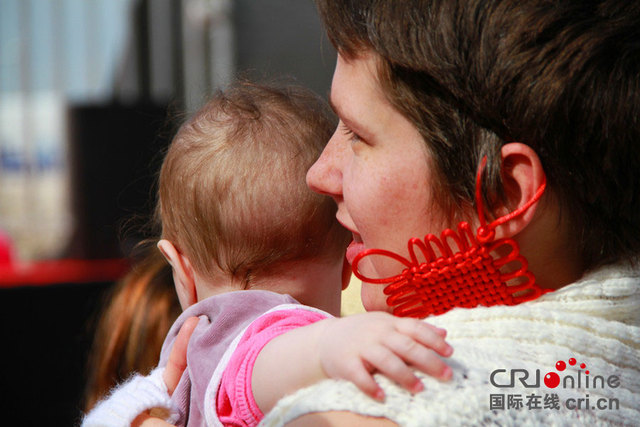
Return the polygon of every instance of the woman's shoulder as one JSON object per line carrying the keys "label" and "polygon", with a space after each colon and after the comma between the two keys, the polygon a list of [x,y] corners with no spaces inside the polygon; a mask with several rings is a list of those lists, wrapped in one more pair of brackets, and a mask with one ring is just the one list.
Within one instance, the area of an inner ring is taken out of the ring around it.
{"label": "woman's shoulder", "polygon": [[[633,405],[640,392],[632,379],[637,370],[604,362],[598,358],[590,358],[581,352],[572,354],[588,365],[592,375],[617,376],[616,388],[588,390],[594,401],[616,402],[620,408],[614,411],[600,411],[576,410],[574,403],[586,397],[583,389],[551,387],[544,382],[545,374],[556,371],[557,356],[541,357],[555,351],[553,346],[538,344],[538,348],[526,346],[519,350],[534,350],[540,357],[532,362],[531,357],[506,357],[495,347],[497,343],[490,340],[485,344],[471,341],[458,343],[454,356],[448,362],[455,374],[450,382],[442,382],[418,373],[425,384],[425,390],[417,394],[411,394],[380,375],[376,375],[376,379],[385,392],[385,403],[380,403],[363,394],[351,383],[344,381],[327,380],[282,399],[265,418],[262,425],[269,426],[284,425],[297,419],[300,425],[389,425],[386,420],[405,426],[505,424],[510,425],[530,424],[545,425],[553,422],[558,425],[574,425],[588,420],[590,425],[605,424],[640,417],[640,412]],[[567,371],[566,375],[576,378],[578,373]],[[358,416],[364,417],[356,422]]]}
{"label": "woman's shoulder", "polygon": [[380,376],[375,376],[386,395],[384,403],[377,402],[361,393],[350,383],[343,381],[328,380],[284,398],[277,405],[262,421],[261,426],[279,426],[283,425],[302,426],[308,425],[365,426],[381,426],[400,425],[404,427],[413,427],[451,425],[475,425],[492,424],[515,425],[526,424],[545,425],[566,417],[567,425],[576,424],[579,414],[563,411],[561,417],[556,410],[527,410],[526,399],[522,394],[523,407],[519,410],[490,409],[491,395],[499,393],[499,389],[490,389],[488,375],[485,381],[480,381],[454,368],[458,376],[446,384],[425,377],[425,390],[417,394],[413,395]]}
{"label": "woman's shoulder", "polygon": [[[385,392],[385,402],[378,402],[360,392],[354,384],[341,380],[327,380],[297,392],[280,400],[275,408],[263,420],[262,425],[270,426],[283,425],[306,415],[314,413],[323,413],[312,417],[301,418],[302,421],[316,420],[325,422],[332,421],[327,425],[390,425],[389,420],[404,426],[445,425],[451,422],[451,411],[456,414],[456,418],[462,422],[469,416],[473,417],[486,404],[488,397],[488,371],[484,369],[469,369],[465,364],[453,358],[449,363],[454,373],[453,378],[445,383],[417,372],[425,385],[424,391],[416,394],[412,394],[381,375],[375,375],[376,380]],[[364,418],[357,423],[348,423],[355,413]]]}
{"label": "woman's shoulder", "polygon": [[[610,269],[587,276],[581,281],[529,303],[511,307],[480,307],[470,310],[455,310],[427,321],[448,330],[448,340],[456,351],[447,362],[455,372],[451,382],[444,383],[424,376],[425,390],[414,396],[380,376],[375,376],[386,393],[386,402],[381,404],[360,393],[352,384],[344,381],[326,381],[282,399],[265,420],[264,425],[282,425],[297,419],[308,421],[307,414],[326,411],[322,416],[338,425],[356,425],[342,419],[358,414],[366,417],[363,422],[375,425],[384,418],[405,426],[500,423],[510,425],[535,422],[541,425],[563,419],[569,425],[593,418],[593,423],[640,418],[640,412],[635,406],[640,390],[635,379],[639,375],[637,346],[640,341],[640,329],[636,322],[640,281],[636,273]],[[543,382],[546,373],[577,377],[579,363],[584,363],[592,376],[615,376],[620,380],[616,388],[599,388],[588,393],[591,397],[619,403],[620,409],[613,411],[570,410],[573,403],[585,398],[584,390],[547,387]],[[558,361],[564,361],[569,368],[569,358],[579,359],[578,364],[561,372],[556,369]],[[521,405],[519,409],[509,408],[509,398],[512,405]]]}

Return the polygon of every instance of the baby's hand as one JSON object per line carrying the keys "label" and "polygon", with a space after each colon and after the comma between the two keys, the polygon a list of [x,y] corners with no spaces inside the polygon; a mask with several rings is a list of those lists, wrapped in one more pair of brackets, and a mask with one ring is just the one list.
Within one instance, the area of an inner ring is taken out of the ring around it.
{"label": "baby's hand", "polygon": [[380,372],[403,387],[414,393],[422,390],[424,386],[414,373],[412,367],[441,380],[450,380],[453,371],[437,355],[448,357],[453,353],[453,348],[445,342],[446,331],[416,319],[395,317],[385,312],[370,312],[338,319],[328,319],[324,321],[325,327],[318,344],[320,361],[322,368],[328,377],[350,380],[364,392],[378,400],[384,400],[384,393],[373,378],[373,373]]}

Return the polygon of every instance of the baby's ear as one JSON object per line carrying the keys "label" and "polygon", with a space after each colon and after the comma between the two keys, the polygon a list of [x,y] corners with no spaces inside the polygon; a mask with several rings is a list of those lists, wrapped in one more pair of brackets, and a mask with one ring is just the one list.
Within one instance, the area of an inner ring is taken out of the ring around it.
{"label": "baby's ear", "polygon": [[158,248],[172,268],[175,287],[181,305],[183,310],[196,303],[198,299],[197,294],[194,271],[188,258],[179,252],[177,248],[169,241],[165,239],[161,239],[157,245]]}
{"label": "baby's ear", "polygon": [[[502,208],[496,216],[502,216],[510,213],[521,207],[533,199],[536,193],[546,181],[546,177],[537,153],[530,147],[521,143],[516,142],[506,144],[501,148],[502,170],[502,178],[507,199],[507,206]],[[511,237],[523,230],[532,220],[539,202],[539,201],[529,207],[524,213],[513,218],[496,229],[496,238]]]}

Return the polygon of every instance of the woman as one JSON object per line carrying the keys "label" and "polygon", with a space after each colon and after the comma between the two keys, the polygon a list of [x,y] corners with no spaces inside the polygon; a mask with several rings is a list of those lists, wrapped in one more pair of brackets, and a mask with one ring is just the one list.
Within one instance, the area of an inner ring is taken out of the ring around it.
{"label": "woman", "polygon": [[[516,242],[544,296],[522,304],[453,310],[428,320],[448,330],[448,339],[456,349],[452,364],[455,374],[451,384],[424,379],[426,391],[413,397],[380,378],[388,397],[385,405],[371,401],[347,384],[329,381],[284,398],[266,418],[264,425],[386,425],[393,421],[402,425],[561,424],[638,424],[640,417],[640,275],[636,259],[640,248],[639,174],[640,161],[638,112],[640,108],[640,10],[633,2],[531,1],[409,1],[395,2],[318,0],[319,10],[339,54],[330,96],[341,123],[307,178],[310,188],[335,199],[340,223],[353,232],[354,242],[347,251],[350,261],[356,259],[358,274],[372,281],[396,277],[404,267],[391,252],[410,260],[407,242],[468,220],[476,231],[485,212],[506,222],[495,227],[495,239],[510,238]],[[361,293],[366,310],[389,310],[382,285],[364,281]],[[483,174],[478,175],[484,194],[474,205],[475,176],[484,155],[489,159]],[[376,248],[388,255],[356,257],[362,251]]]}
{"label": "woman", "polygon": [[[637,261],[640,245],[640,160],[638,112],[640,108],[640,9],[631,1],[405,0],[400,2],[316,0],[329,34],[339,54],[330,97],[341,123],[307,178],[311,189],[335,198],[339,221],[354,234],[348,255],[365,281],[361,294],[367,310],[397,310],[402,304],[388,307],[383,282],[402,277],[403,261],[412,260],[407,241],[468,221],[477,240],[513,239],[523,257],[522,280],[538,298],[516,305],[493,305],[476,289],[467,290],[483,307],[455,300],[458,307],[428,320],[448,330],[448,341],[456,348],[451,364],[455,377],[447,384],[424,377],[425,391],[412,396],[380,377],[387,398],[384,404],[374,402],[348,384],[329,380],[283,399],[265,419],[263,425],[418,425],[603,425],[640,424],[640,272]],[[473,197],[478,181],[482,197]],[[477,176],[484,155],[488,162]]]}

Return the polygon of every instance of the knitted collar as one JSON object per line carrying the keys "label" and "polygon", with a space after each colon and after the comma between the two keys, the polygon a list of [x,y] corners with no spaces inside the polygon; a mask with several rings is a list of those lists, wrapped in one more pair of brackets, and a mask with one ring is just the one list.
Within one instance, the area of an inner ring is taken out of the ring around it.
{"label": "knitted collar", "polygon": [[620,263],[601,267],[586,273],[577,281],[553,292],[544,295],[535,301],[530,302],[525,304],[542,305],[551,309],[559,307],[569,312],[587,313],[591,316],[616,321],[630,325],[640,326],[640,263],[633,265],[626,263]]}

